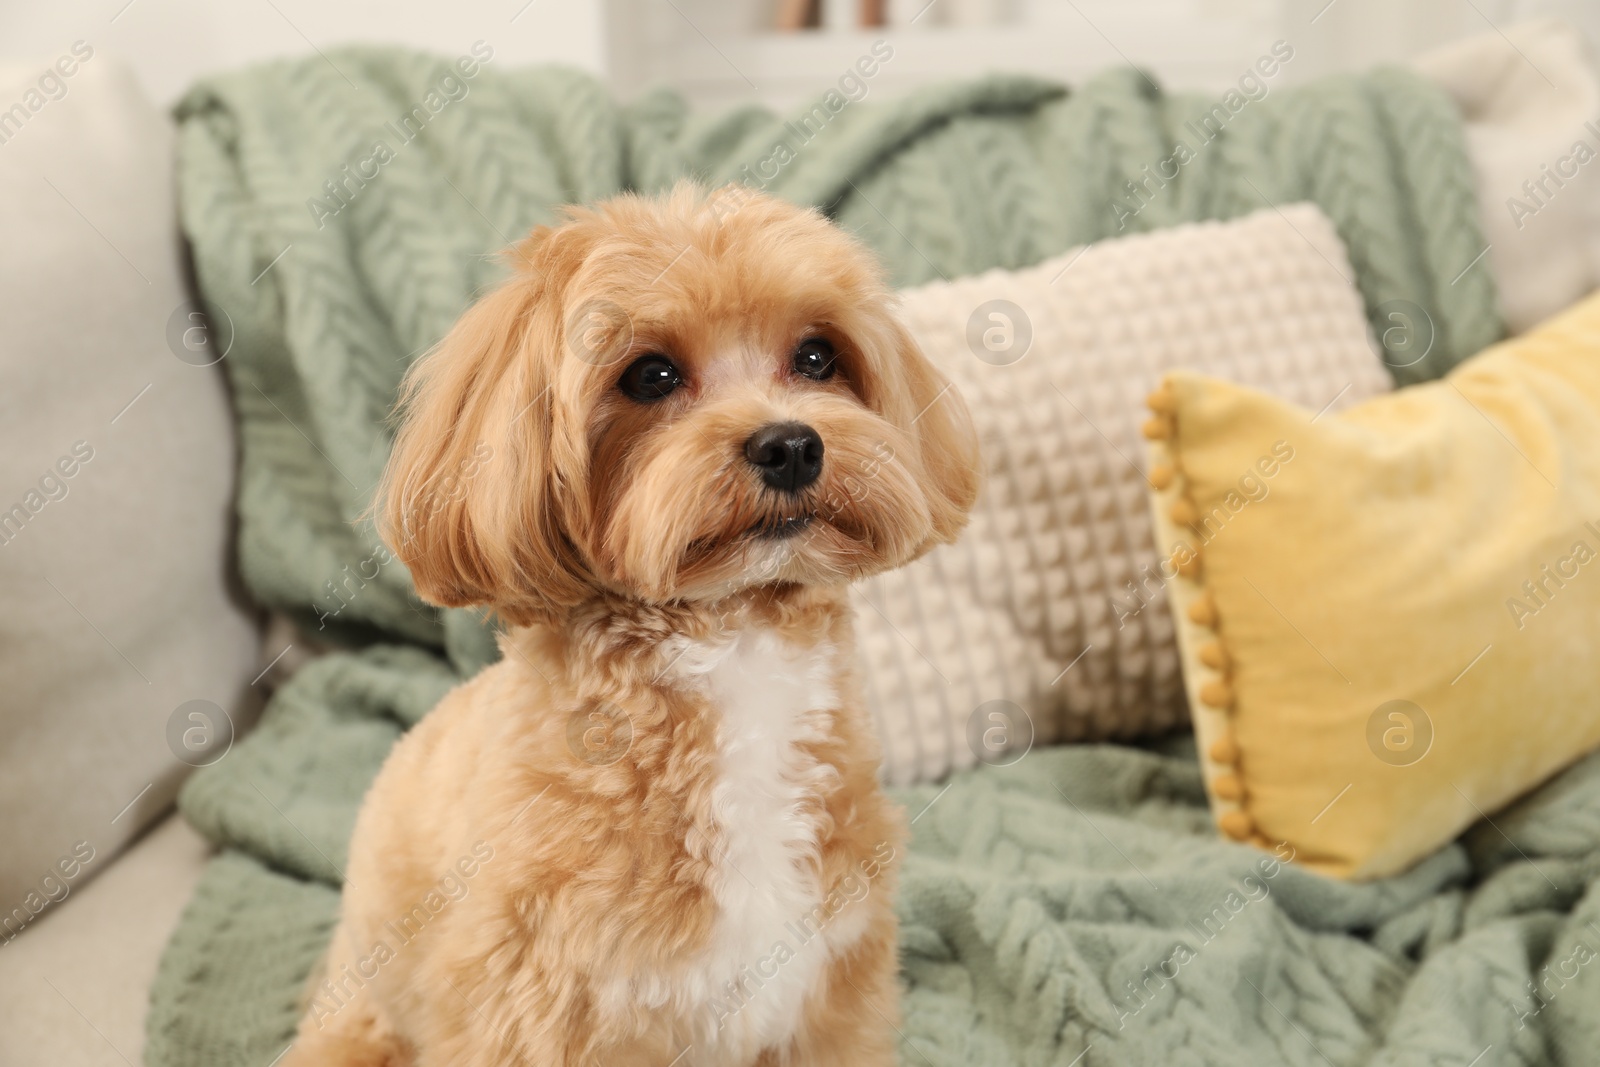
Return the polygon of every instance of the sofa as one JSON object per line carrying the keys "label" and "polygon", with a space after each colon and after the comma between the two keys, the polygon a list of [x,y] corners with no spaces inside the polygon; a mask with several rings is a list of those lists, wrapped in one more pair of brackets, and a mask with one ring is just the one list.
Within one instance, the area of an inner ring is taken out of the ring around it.
{"label": "sofa", "polygon": [[[232,343],[231,323],[198,293],[177,219],[172,119],[153,106],[114,59],[86,46],[0,70],[0,100],[21,105],[0,115],[0,172],[14,267],[0,300],[10,348],[4,367],[13,404],[0,484],[0,571],[18,605],[0,647],[12,681],[0,713],[9,742],[0,756],[0,802],[10,843],[0,864],[0,996],[9,1009],[0,1036],[0,1063],[66,1065],[139,1062],[144,1051],[146,1006],[161,953],[213,851],[172,807],[191,770],[214,763],[250,730],[268,696],[323,648],[312,628],[252,603],[237,573],[233,497],[238,449],[222,364]],[[1494,280],[1508,329],[1519,332],[1576,300],[1600,284],[1600,183],[1588,173],[1531,215],[1507,209],[1528,176],[1569,147],[1571,129],[1598,111],[1600,86],[1576,34],[1553,22],[1512,30],[1518,48],[1538,58],[1541,70],[1529,69],[1492,34],[1419,57],[1416,66],[1451,95],[1465,124]]]}

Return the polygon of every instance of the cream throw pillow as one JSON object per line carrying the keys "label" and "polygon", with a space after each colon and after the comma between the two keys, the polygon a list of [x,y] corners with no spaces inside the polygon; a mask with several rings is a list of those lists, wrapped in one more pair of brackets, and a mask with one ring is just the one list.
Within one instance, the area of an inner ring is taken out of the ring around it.
{"label": "cream throw pillow", "polygon": [[1391,389],[1391,379],[1376,354],[1342,243],[1326,217],[1312,205],[1293,205],[1224,223],[1203,223],[1088,246],[1024,271],[995,272],[905,291],[903,315],[928,354],[954,382],[971,408],[981,436],[987,481],[964,536],[906,568],[866,582],[854,592],[866,687],[884,749],[884,777],[896,784],[932,779],[979,762],[1010,762],[1032,743],[1133,737],[1170,730],[1187,716],[1174,628],[1160,580],[1144,481],[1143,400],[1169,368],[1189,368],[1250,386],[1310,408],[1336,410]]}

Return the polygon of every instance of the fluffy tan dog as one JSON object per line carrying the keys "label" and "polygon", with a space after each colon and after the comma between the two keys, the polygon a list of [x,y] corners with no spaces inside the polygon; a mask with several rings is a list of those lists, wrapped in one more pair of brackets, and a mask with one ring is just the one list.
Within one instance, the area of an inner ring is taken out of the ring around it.
{"label": "fluffy tan dog", "polygon": [[891,312],[891,294],[867,252],[819,215],[752,192],[679,189],[659,200],[624,196],[532,233],[515,251],[515,275],[471,308],[438,348],[417,363],[403,388],[404,419],[379,498],[380,528],[431,603],[489,606],[508,622],[501,661],[454,691],[396,746],[366,798],[352,838],[341,920],[285,1066],[604,1067],[893,1064],[897,1023],[896,930],[890,891],[906,828],[875,782],[878,754],[856,673],[848,582],[904,563],[959,532],[976,492],[976,442],[965,408]]}

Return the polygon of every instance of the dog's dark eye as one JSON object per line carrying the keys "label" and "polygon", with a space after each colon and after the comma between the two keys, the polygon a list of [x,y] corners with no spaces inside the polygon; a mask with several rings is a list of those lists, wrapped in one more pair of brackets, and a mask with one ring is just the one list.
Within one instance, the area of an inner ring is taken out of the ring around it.
{"label": "dog's dark eye", "polygon": [[793,359],[793,365],[795,372],[806,378],[819,381],[826,380],[833,376],[835,369],[835,347],[824,338],[813,337],[804,341],[797,347]]}
{"label": "dog's dark eye", "polygon": [[665,357],[654,353],[640,358],[627,367],[617,385],[625,395],[638,402],[652,402],[663,398],[680,386],[683,380],[677,368]]}

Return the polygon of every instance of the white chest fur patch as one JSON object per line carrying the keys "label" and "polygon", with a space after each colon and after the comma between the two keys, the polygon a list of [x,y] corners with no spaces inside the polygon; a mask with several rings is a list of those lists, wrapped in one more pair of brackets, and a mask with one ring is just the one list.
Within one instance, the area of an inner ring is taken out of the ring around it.
{"label": "white chest fur patch", "polygon": [[685,649],[674,669],[685,683],[702,690],[720,716],[718,770],[712,803],[717,828],[712,888],[719,909],[710,946],[676,978],[671,996],[696,1023],[698,1063],[747,1062],[762,1048],[784,1043],[797,1029],[806,995],[813,989],[843,930],[819,931],[812,917],[824,896],[812,869],[818,846],[816,819],[803,810],[802,798],[815,793],[835,772],[831,766],[817,764],[800,746],[823,735],[829,710],[837,705],[832,646],[797,649],[769,630],[754,628],[718,645],[698,643]]}

